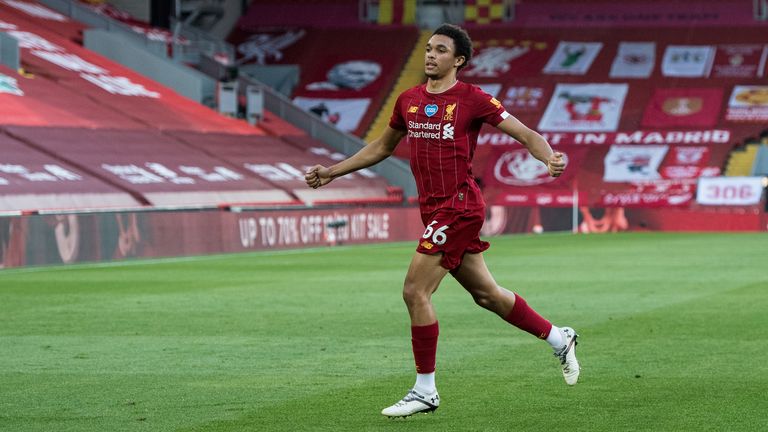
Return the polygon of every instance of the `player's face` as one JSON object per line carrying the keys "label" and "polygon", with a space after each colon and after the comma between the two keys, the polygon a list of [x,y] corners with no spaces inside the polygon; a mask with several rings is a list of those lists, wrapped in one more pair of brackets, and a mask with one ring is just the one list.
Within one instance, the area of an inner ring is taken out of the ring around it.
{"label": "player's face", "polygon": [[463,56],[456,57],[454,39],[444,35],[433,35],[428,42],[426,46],[425,59],[425,73],[428,78],[435,79],[440,79],[456,71],[458,67],[464,60]]}

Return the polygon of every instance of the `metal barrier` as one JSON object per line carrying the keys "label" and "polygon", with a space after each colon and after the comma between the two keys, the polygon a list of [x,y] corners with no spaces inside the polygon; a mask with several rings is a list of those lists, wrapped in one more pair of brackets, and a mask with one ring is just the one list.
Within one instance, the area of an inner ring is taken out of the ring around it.
{"label": "metal barrier", "polygon": [[18,42],[15,38],[4,33],[0,33],[0,64],[4,65],[14,70],[18,70],[20,67],[20,59],[19,46]]}
{"label": "metal barrier", "polygon": [[153,52],[186,63],[199,64],[201,54],[217,57],[225,56],[228,62],[234,62],[234,47],[226,42],[214,38],[206,33],[189,28],[177,22],[173,23],[175,29],[170,51],[167,43],[163,41],[153,40],[133,30],[131,26],[96,12],[87,6],[83,5],[76,1],[66,0],[39,0],[42,4],[75,20],[96,28],[104,29],[124,36]]}
{"label": "metal barrier", "polygon": [[764,21],[768,20],[768,0],[753,0],[754,19],[760,21]]}

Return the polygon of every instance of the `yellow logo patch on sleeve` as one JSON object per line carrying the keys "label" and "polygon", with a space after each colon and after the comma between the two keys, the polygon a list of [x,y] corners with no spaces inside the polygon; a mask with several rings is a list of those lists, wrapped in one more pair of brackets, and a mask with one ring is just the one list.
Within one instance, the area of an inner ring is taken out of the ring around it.
{"label": "yellow logo patch on sleeve", "polygon": [[426,241],[423,241],[421,244],[422,247],[428,250],[432,249],[434,246],[433,244]]}

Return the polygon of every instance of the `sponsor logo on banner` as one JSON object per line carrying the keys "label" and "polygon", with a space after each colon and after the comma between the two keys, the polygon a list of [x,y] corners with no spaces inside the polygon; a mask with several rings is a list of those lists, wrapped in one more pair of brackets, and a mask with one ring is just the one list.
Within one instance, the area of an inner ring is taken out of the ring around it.
{"label": "sponsor logo on banner", "polygon": [[580,131],[609,132],[617,129],[628,88],[628,84],[558,84],[537,128],[543,131]]}
{"label": "sponsor logo on banner", "polygon": [[678,165],[693,165],[700,166],[706,164],[709,160],[709,148],[705,146],[674,146],[672,155],[673,153],[672,162]]}
{"label": "sponsor logo on banner", "polygon": [[356,130],[364,113],[366,112],[370,103],[369,98],[331,99],[296,97],[293,102],[304,110],[316,115],[325,121],[336,126],[338,129],[349,132]]}
{"label": "sponsor logo on banner", "polygon": [[626,182],[655,180],[661,178],[658,169],[668,150],[668,146],[664,145],[631,146],[619,145],[612,145],[604,159],[604,175],[603,180],[606,182]]}
{"label": "sponsor logo on banner", "polygon": [[763,179],[760,177],[714,177],[710,178],[699,178],[696,201],[700,204],[707,205],[754,205],[759,203],[763,192]]}
{"label": "sponsor logo on banner", "polygon": [[561,41],[550,59],[544,68],[543,72],[549,74],[565,74],[584,75],[589,69],[595,59],[602,48],[603,44],[599,42],[571,42]]}
{"label": "sponsor logo on banner", "polygon": [[535,70],[529,70],[531,62],[536,63],[545,61],[542,57],[548,48],[548,43],[539,41],[507,39],[491,39],[487,40],[478,40],[474,41],[475,54],[470,65],[462,72],[466,77],[487,78],[498,78],[512,74],[518,75],[521,73],[525,75],[531,75],[538,72],[539,65]]}
{"label": "sponsor logo on banner", "polygon": [[494,97],[498,96],[498,94],[501,89],[502,84],[495,83],[492,83],[488,84],[475,84],[486,93]]}
{"label": "sponsor logo on banner", "polygon": [[512,111],[539,111],[542,107],[542,102],[544,94],[544,88],[538,87],[513,86],[508,88],[503,98],[503,105]]}
{"label": "sponsor logo on banner", "polygon": [[658,180],[651,182],[641,182],[633,183],[630,190],[615,192],[607,192],[602,194],[602,205],[607,206],[634,207],[659,207],[682,206],[688,205],[694,198],[695,181],[687,180]]}
{"label": "sponsor logo on banner", "polygon": [[720,167],[705,166],[709,162],[710,152],[709,147],[705,146],[673,146],[665,164],[661,169],[662,176],[667,179],[691,179],[701,177],[710,177],[720,175]]}
{"label": "sponsor logo on banner", "polygon": [[697,88],[678,88],[676,89],[656,89],[644,113],[642,121],[643,127],[668,127],[677,126],[710,127],[715,125],[718,119],[723,95],[722,89],[718,88],[701,89]]}
{"label": "sponsor logo on banner", "polygon": [[369,60],[351,60],[335,64],[326,72],[326,81],[319,81],[311,83],[306,86],[306,90],[311,91],[335,91],[346,90],[359,91],[376,81],[382,72],[382,67],[379,63]]}
{"label": "sponsor logo on banner", "polygon": [[278,33],[260,33],[249,36],[248,39],[237,46],[237,52],[243,56],[240,60],[240,63],[256,63],[262,65],[266,64],[268,60],[272,59],[278,61],[283,58],[283,54],[282,50],[292,45],[306,34],[305,29],[285,31]]}
{"label": "sponsor logo on banner", "polygon": [[490,77],[495,78],[505,74],[510,70],[512,62],[530,51],[531,46],[517,46],[507,47],[497,46],[480,49],[477,55],[473,56],[472,61],[464,73],[465,76],[472,77]]}
{"label": "sponsor logo on banner", "polygon": [[664,76],[683,77],[708,77],[710,73],[714,59],[715,49],[713,46],[695,46],[671,45],[666,48],[662,63],[662,72]]}
{"label": "sponsor logo on banner", "polygon": [[655,63],[655,42],[620,42],[616,58],[615,58],[611,67],[610,74],[610,78],[648,78],[652,73]]}
{"label": "sponsor logo on banner", "polygon": [[[551,177],[546,166],[534,157],[525,149],[520,149],[508,152],[505,152],[497,161],[494,168],[494,177],[500,182],[508,185],[517,186],[528,186],[548,183],[554,181],[557,177]],[[565,154],[563,158],[567,164],[568,160]]]}
{"label": "sponsor logo on banner", "polygon": [[733,45],[722,45],[718,46],[713,69],[713,76],[717,77],[740,78],[751,78],[764,76],[766,57],[768,54],[768,45],[746,44],[735,44]]}
{"label": "sponsor logo on banner", "polygon": [[23,97],[24,93],[19,87],[16,79],[6,75],[0,73],[0,93],[7,93]]}
{"label": "sponsor logo on banner", "polygon": [[768,121],[768,86],[743,86],[739,85],[734,87],[729,101],[726,115],[726,119],[732,121],[760,122],[764,122]]}

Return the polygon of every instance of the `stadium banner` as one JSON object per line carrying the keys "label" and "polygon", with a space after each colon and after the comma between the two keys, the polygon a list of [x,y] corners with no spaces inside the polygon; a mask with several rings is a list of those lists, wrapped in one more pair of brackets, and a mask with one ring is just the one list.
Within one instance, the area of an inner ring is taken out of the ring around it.
{"label": "stadium banner", "polygon": [[623,106],[628,90],[628,84],[558,84],[542,117],[538,127],[540,131],[588,132],[613,132],[617,129]]}
{"label": "stadium banner", "polygon": [[505,33],[493,33],[489,35],[479,32],[476,36],[473,32],[473,46],[476,51],[469,65],[460,73],[468,82],[475,83],[479,80],[485,79],[508,82],[524,77],[534,77],[539,75],[542,67],[550,58],[552,42],[544,39],[518,39],[510,37]]}
{"label": "stadium banner", "polygon": [[522,113],[536,113],[544,110],[545,96],[551,94],[552,87],[538,86],[520,86],[514,85],[506,88],[503,95],[494,97],[501,100],[502,104],[509,112],[517,114]]}
{"label": "stadium banner", "polygon": [[582,75],[586,74],[595,59],[604,45],[600,42],[575,42],[561,41],[542,71],[546,74],[559,74]]}
{"label": "stadium banner", "polygon": [[608,182],[626,182],[656,180],[662,178],[658,170],[670,146],[664,145],[630,146],[620,145],[612,145],[604,160],[604,172],[603,181]]}
{"label": "stadium banner", "polygon": [[293,102],[306,111],[316,115],[326,122],[334,125],[341,130],[348,132],[352,132],[357,129],[370,104],[371,99],[365,98],[331,99],[321,98],[295,97]]}
{"label": "stadium banner", "polygon": [[730,97],[726,114],[726,120],[741,122],[758,122],[763,123],[768,122],[768,86],[735,85]]}
{"label": "stadium banner", "polygon": [[706,45],[668,45],[665,51],[662,62],[662,73],[664,76],[677,77],[687,77],[691,78],[702,77],[708,77],[711,71],[715,55],[715,47]]}
{"label": "stadium banner", "polygon": [[580,146],[562,146],[554,149],[562,153],[569,168],[559,177],[551,177],[546,166],[530,154],[527,149],[520,146],[516,148],[500,147],[492,149],[490,155],[486,158],[485,171],[481,177],[486,191],[486,200],[491,204],[514,206],[526,206],[537,205],[545,207],[563,207],[572,206],[574,201],[574,179],[579,170],[581,163],[589,151],[588,147]]}
{"label": "stadium banner", "polygon": [[669,153],[668,153],[660,170],[662,177],[666,179],[690,179],[702,177],[711,177],[720,175],[721,170],[719,166],[712,166],[710,162],[712,151],[708,146],[672,146]]}
{"label": "stadium banner", "polygon": [[[130,212],[12,216],[0,216],[0,269],[38,265],[52,265],[130,260],[140,258],[180,257],[214,254],[351,244],[365,244],[395,241],[413,241],[414,248],[424,229],[417,208],[392,207],[385,208],[307,209],[230,212],[218,211]],[[631,200],[658,198],[650,192],[645,197],[623,196],[628,205],[599,205],[595,208],[580,207],[578,222],[581,232],[638,231],[754,231],[767,230],[768,216],[756,207],[754,211],[744,212],[742,207],[675,207],[635,208]],[[534,203],[527,206],[489,205],[481,236],[490,236],[502,234],[559,231],[572,231],[573,206],[541,206]],[[560,195],[552,195],[556,201]]]}
{"label": "stadium banner", "polygon": [[707,128],[715,126],[718,121],[722,103],[723,93],[722,88],[656,88],[652,97],[645,110],[641,123],[643,127],[655,128],[678,127],[690,127]]}
{"label": "stadium banner", "polygon": [[656,46],[655,42],[620,42],[617,54],[612,64],[609,76],[612,78],[649,78],[652,72],[655,64],[655,54]]}
{"label": "stadium banner", "polygon": [[108,261],[141,258],[174,257],[267,250],[328,246],[346,244],[364,244],[414,240],[414,248],[424,229],[417,207],[366,207],[364,208],[260,210],[232,212],[219,210],[183,211],[131,211],[108,213],[31,215],[27,216],[0,217],[0,268],[37,265]]}
{"label": "stadium banner", "polygon": [[[551,145],[568,145],[573,144],[586,145],[637,144],[730,144],[732,136],[731,130],[725,129],[703,129],[701,130],[639,130],[601,133],[591,132],[580,133],[560,132],[542,132],[541,134]],[[481,131],[478,140],[478,146],[490,145],[490,146],[520,145],[517,141],[505,134],[499,132],[494,128],[486,128]]]}
{"label": "stadium banner", "polygon": [[695,199],[696,180],[658,180],[656,181],[648,181],[634,182],[627,188],[616,191],[602,191],[600,205],[606,207],[649,208],[687,206]]}
{"label": "stadium banner", "polygon": [[476,84],[480,89],[487,93],[494,98],[498,98],[498,96],[502,86],[502,84],[498,83],[479,83],[481,84]]}
{"label": "stadium banner", "polygon": [[732,44],[728,45],[718,45],[715,58],[713,72],[713,77],[736,78],[747,79],[759,77],[763,77],[765,72],[766,60],[768,53],[768,45],[752,44]]}
{"label": "stadium banner", "polygon": [[696,199],[697,203],[704,205],[747,206],[758,204],[762,197],[764,186],[762,177],[712,177],[699,179]]}
{"label": "stadium banner", "polygon": [[533,1],[517,2],[515,6],[515,25],[519,26],[562,29],[573,28],[580,30],[586,28],[642,28],[655,27],[678,28],[706,27],[707,28],[737,25],[741,27],[759,26],[760,22],[754,19],[752,8],[742,0],[704,0],[693,2],[665,2],[663,12],[659,10],[657,1],[650,0],[643,2],[573,2],[559,1],[554,8],[552,2],[539,2]]}

